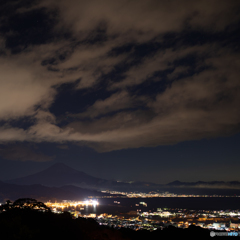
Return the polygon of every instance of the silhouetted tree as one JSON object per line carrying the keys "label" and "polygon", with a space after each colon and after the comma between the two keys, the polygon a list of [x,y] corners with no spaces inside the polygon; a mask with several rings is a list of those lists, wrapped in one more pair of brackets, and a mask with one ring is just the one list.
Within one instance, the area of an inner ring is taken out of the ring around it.
{"label": "silhouetted tree", "polygon": [[10,200],[6,200],[6,203],[0,206],[0,211],[5,211],[9,210],[12,206],[12,202]]}
{"label": "silhouetted tree", "polygon": [[13,202],[13,203],[9,200],[6,201],[6,204],[2,205],[0,209],[3,211],[4,210],[6,211],[10,209],[17,209],[15,208],[22,209],[26,209],[37,210],[47,212],[51,211],[49,210],[51,209],[47,207],[44,203],[40,202],[35,199],[29,198],[20,198]]}

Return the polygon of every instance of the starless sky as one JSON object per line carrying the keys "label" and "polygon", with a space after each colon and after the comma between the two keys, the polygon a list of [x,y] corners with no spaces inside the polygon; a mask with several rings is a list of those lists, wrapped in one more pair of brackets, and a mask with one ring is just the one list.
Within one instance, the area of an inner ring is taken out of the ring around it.
{"label": "starless sky", "polygon": [[4,180],[27,175],[44,169],[57,162],[63,162],[72,167],[97,177],[127,181],[136,180],[166,183],[175,180],[186,181],[239,180],[240,154],[240,47],[240,2],[236,0],[180,0],[115,0],[45,0],[13,0],[0,2],[0,179]]}

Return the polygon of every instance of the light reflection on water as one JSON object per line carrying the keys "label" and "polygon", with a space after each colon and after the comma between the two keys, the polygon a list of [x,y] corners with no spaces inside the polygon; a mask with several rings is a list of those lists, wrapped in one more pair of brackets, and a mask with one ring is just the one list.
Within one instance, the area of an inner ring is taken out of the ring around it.
{"label": "light reflection on water", "polygon": [[[177,197],[177,198],[172,197],[170,198],[140,198],[102,199],[99,200],[99,205],[93,205],[75,206],[75,208],[69,207],[65,207],[59,210],[65,211],[74,210],[81,212],[81,214],[88,214],[92,213],[96,214],[109,213],[107,214],[122,213],[132,211],[138,211],[142,212],[149,211],[157,211],[157,208],[179,208],[184,209],[207,210],[222,210],[231,209],[233,210],[240,209],[239,198],[235,197],[223,198],[225,197],[217,198],[190,198],[192,197],[186,198],[181,198]],[[145,205],[141,204],[141,202],[147,203]]]}

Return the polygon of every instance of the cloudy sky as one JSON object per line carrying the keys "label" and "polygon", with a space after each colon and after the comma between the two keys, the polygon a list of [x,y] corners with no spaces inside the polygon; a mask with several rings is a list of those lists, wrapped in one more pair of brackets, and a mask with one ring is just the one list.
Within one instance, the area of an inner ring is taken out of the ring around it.
{"label": "cloudy sky", "polygon": [[163,183],[175,180],[188,181],[239,180],[240,154],[240,47],[240,4],[238,0],[213,0],[209,1],[175,0],[162,1],[156,0],[102,0],[81,0],[13,0],[0,3],[0,180],[23,176],[39,171],[57,162],[63,162],[77,169],[98,177],[121,180],[139,180]]}

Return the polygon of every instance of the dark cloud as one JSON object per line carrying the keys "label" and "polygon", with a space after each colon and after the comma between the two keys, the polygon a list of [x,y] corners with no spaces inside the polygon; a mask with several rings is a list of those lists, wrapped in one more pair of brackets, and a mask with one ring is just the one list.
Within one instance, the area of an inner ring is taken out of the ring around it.
{"label": "dark cloud", "polygon": [[69,149],[68,145],[58,145],[57,147],[60,149],[67,150]]}
{"label": "dark cloud", "polygon": [[50,161],[54,160],[54,157],[45,155],[37,150],[38,149],[33,149],[32,147],[26,146],[22,144],[12,144],[10,145],[1,146],[0,149],[0,156],[5,159],[9,160],[20,161],[24,161],[43,162]]}

